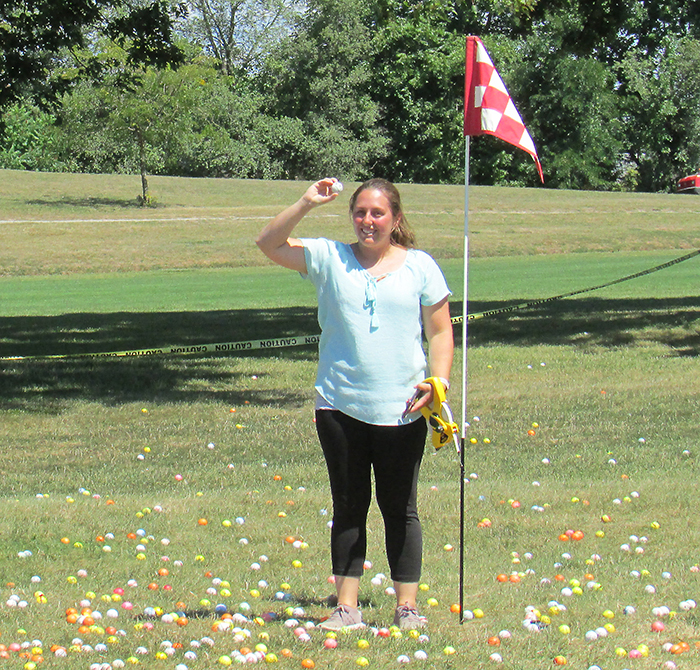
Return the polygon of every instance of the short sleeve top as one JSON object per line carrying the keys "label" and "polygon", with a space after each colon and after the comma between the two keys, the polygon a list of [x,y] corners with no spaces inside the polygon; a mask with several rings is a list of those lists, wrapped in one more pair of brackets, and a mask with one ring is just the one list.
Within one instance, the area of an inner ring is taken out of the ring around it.
{"label": "short sleeve top", "polygon": [[308,277],[315,286],[318,299],[318,321],[322,331],[319,348],[319,364],[315,388],[324,400],[333,407],[364,422],[377,425],[397,425],[417,419],[419,412],[402,419],[407,400],[413,395],[415,385],[428,376],[426,356],[423,348],[421,307],[434,305],[450,294],[444,275],[433,258],[422,250],[408,249],[405,261],[398,269],[380,277],[374,277],[358,262],[350,245],[322,238],[312,239],[301,239],[304,249]]}

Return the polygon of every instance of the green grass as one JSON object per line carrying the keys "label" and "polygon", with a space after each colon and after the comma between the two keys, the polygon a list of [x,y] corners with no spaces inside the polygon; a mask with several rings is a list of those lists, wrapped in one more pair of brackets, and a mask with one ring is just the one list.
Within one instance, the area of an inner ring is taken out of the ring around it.
{"label": "green grass", "polygon": [[[314,306],[315,298],[312,286],[280,268],[279,267],[233,268],[209,270],[152,270],[137,272],[75,274],[3,278],[2,313],[7,316],[53,315],[86,312],[103,313],[127,311],[137,312],[222,310],[252,304],[265,309],[285,306]],[[654,267],[685,255],[682,250],[662,252],[639,252],[620,255],[597,253],[571,255],[521,256],[471,259],[469,265],[469,298],[476,301],[529,300],[595,287]],[[698,259],[694,258],[667,269],[597,292],[593,295],[632,298],[644,297],[651,294],[672,297],[685,297],[695,288]],[[463,298],[463,264],[461,259],[442,259],[441,263],[456,301]],[[290,282],[295,287],[293,292],[288,291]]]}
{"label": "green grass", "polygon": [[[312,419],[316,351],[310,347],[256,351],[243,355],[3,360],[0,364],[0,594],[0,643],[42,641],[45,668],[83,669],[121,659],[154,668],[213,668],[234,650],[264,642],[282,667],[298,669],[307,657],[319,668],[352,668],[360,656],[380,670],[398,667],[397,656],[409,655],[410,667],[539,670],[563,654],[572,669],[652,670],[674,660],[680,669],[698,667],[698,614],[679,605],[697,595],[700,533],[694,521],[699,400],[700,308],[696,259],[602,290],[469,322],[469,388],[465,499],[465,608],[485,615],[461,624],[449,606],[458,600],[459,457],[452,449],[426,453],[419,488],[425,547],[421,608],[430,618],[429,640],[375,638],[371,631],[342,635],[337,650],[324,650],[318,630],[304,644],[282,623],[295,606],[301,623],[327,615],[329,491]],[[251,241],[264,221],[301,191],[301,183],[152,179],[159,207],[143,211],[133,206],[138,178],[3,172],[0,187],[4,208],[0,228],[0,356],[61,354],[241,340],[317,332],[312,291],[299,277],[263,262]],[[660,264],[700,247],[699,198],[473,188],[470,207],[470,313],[497,309],[602,284]],[[439,258],[454,292],[452,314],[462,312],[463,189],[413,186],[402,189],[418,238]],[[370,518],[370,560],[361,593],[365,619],[376,627],[391,623],[393,600],[370,577],[387,572],[380,519],[374,506]],[[212,630],[217,602],[235,611],[248,602],[251,618],[273,611],[279,620],[242,624],[250,639]],[[306,234],[348,235],[343,203],[306,223]],[[86,600],[105,617],[85,633],[65,621],[64,611]],[[538,634],[522,628],[527,605],[552,619]],[[186,626],[143,616],[148,607],[189,614]],[[662,634],[649,629],[660,605],[673,610]],[[585,634],[608,623],[616,628],[604,638],[588,642]],[[662,644],[686,641],[692,650],[675,657]],[[647,644],[650,656],[637,659],[615,655]],[[166,659],[156,658],[165,641],[184,646]],[[504,629],[512,633],[496,650],[486,640]],[[561,594],[572,579],[582,582],[581,595]],[[567,529],[584,531],[581,541],[558,540]],[[519,573],[520,583],[498,583],[497,574]],[[456,413],[462,401],[458,382],[449,395]],[[6,667],[23,667],[27,660],[13,651]],[[191,641],[212,638],[188,660]],[[68,648],[68,658],[53,657],[50,645]],[[124,609],[114,589],[122,589],[133,610]],[[27,607],[9,606],[13,595],[25,600]],[[120,631],[113,639],[104,629],[109,622]],[[458,351],[453,380],[458,380],[462,351]],[[495,650],[504,657],[500,665],[488,659]],[[77,652],[75,637],[93,649]],[[429,655],[423,662],[412,657],[420,648]],[[275,599],[278,592],[290,593],[290,603]],[[553,601],[567,606],[553,615]],[[287,537],[305,542],[294,549]]]}
{"label": "green grass", "polygon": [[[258,266],[265,264],[252,240],[265,222],[301,194],[302,184],[294,182],[152,178],[153,191],[162,204],[155,208],[139,208],[134,205],[139,183],[137,178],[94,175],[53,175],[0,171],[0,195],[4,208],[0,220],[0,276],[16,276]],[[622,194],[474,187],[470,189],[469,235],[472,258],[604,252],[638,252],[700,248],[700,231],[697,225],[700,203],[697,198],[654,194]],[[406,185],[401,187],[407,217],[417,233],[419,245],[440,259],[463,257],[464,195],[463,187]],[[343,197],[306,217],[297,234],[348,239],[352,235],[347,214],[348,195],[354,185],[348,184]]]}

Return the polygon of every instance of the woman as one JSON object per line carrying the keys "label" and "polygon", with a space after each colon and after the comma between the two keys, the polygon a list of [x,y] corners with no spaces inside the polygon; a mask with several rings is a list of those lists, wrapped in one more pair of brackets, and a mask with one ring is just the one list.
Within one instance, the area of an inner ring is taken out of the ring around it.
{"label": "woman", "polygon": [[[422,532],[417,510],[417,479],[428,430],[419,410],[432,400],[432,385],[421,383],[427,376],[439,377],[447,390],[453,355],[453,339],[448,300],[450,293],[439,267],[429,255],[413,248],[415,238],[408,228],[397,188],[386,180],[374,179],[359,186],[348,203],[356,239],[351,245],[322,238],[300,239],[290,237],[296,225],[314,208],[335,200],[334,178],[314,182],[297,202],[276,216],[259,234],[256,244],[273,262],[298,272],[315,283],[318,299],[318,318],[322,330],[316,386],[316,426],[329,474],[334,508],[331,547],[338,607],[320,627],[329,630],[361,628],[365,625],[358,609],[358,593],[366,552],[366,521],[372,493],[371,474],[374,470],[377,502],[384,520],[386,550],[397,599],[394,624],[405,630],[424,627],[427,621],[417,613],[416,600],[422,560]],[[427,366],[422,344],[423,329],[430,347]]]}

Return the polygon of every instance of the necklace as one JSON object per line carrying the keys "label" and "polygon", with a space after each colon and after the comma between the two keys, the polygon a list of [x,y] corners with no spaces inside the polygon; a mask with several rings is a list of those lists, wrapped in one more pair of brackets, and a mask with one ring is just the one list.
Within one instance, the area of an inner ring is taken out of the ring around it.
{"label": "necklace", "polygon": [[359,265],[364,269],[378,281],[385,278],[388,274],[396,270],[404,263],[406,252],[405,248],[392,245],[385,250],[376,260],[367,257],[363,255],[361,247],[356,244],[352,244],[351,247]]}

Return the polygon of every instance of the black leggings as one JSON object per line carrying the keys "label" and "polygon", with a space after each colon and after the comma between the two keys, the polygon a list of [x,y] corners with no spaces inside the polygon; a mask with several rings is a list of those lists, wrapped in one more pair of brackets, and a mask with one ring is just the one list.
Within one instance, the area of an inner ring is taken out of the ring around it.
{"label": "black leggings", "polygon": [[316,410],[316,427],[327,465],[334,507],[331,546],[333,574],[339,576],[361,577],[363,570],[367,545],[366,521],[372,494],[371,470],[374,470],[377,502],[384,520],[386,551],[392,579],[397,582],[414,583],[420,579],[422,558],[422,531],[417,509],[417,479],[425,445],[427,430],[426,422],[421,419],[402,426],[380,426],[364,423],[335,410]]}

